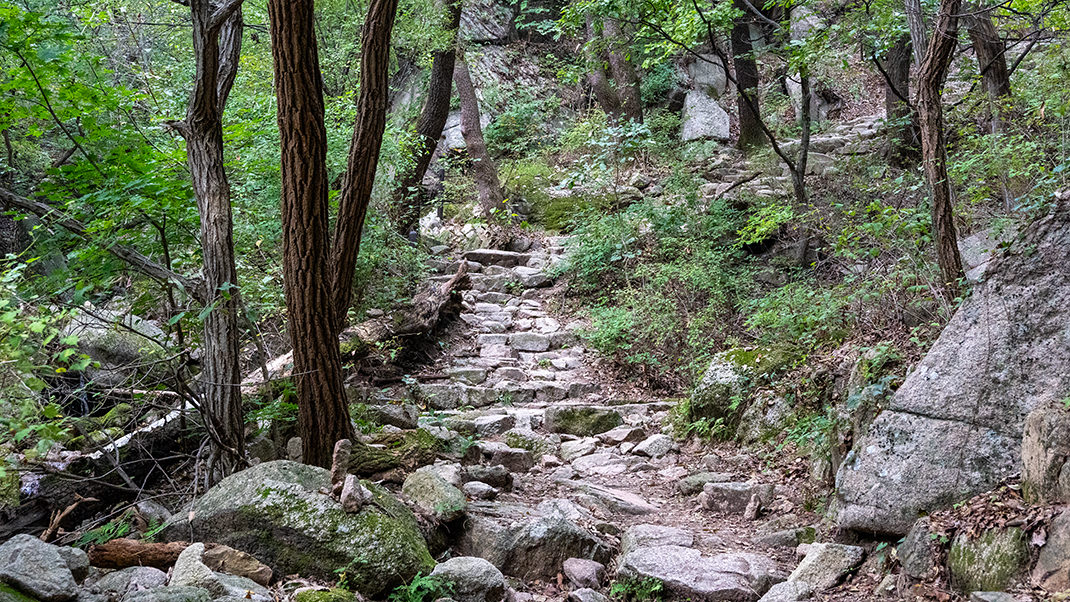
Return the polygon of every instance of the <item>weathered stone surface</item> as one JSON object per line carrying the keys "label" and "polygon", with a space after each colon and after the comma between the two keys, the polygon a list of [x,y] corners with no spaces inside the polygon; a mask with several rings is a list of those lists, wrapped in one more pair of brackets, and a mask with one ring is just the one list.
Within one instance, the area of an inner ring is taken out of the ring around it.
{"label": "weathered stone surface", "polygon": [[686,142],[709,139],[724,141],[730,139],[730,122],[728,114],[715,99],[702,90],[691,90],[686,95],[682,114],[683,120],[681,124],[681,141]]}
{"label": "weathered stone surface", "polygon": [[466,468],[462,476],[465,481],[477,481],[482,482],[506,491],[511,491],[513,487],[514,479],[512,475],[506,467],[501,465],[474,465]]}
{"label": "weathered stone surface", "polygon": [[609,600],[606,596],[591,588],[580,588],[569,593],[568,598],[569,602],[608,602]]}
{"label": "weathered stone surface", "polygon": [[57,546],[43,542],[38,538],[25,534],[13,536],[0,547],[0,583],[7,584],[18,590],[43,602],[66,602],[75,598],[78,588],[69,566]]}
{"label": "weathered stone surface", "polygon": [[797,602],[810,599],[813,593],[813,589],[809,584],[798,581],[787,581],[773,585],[761,598],[759,602]]}
{"label": "weathered stone surface", "polygon": [[606,408],[594,406],[556,406],[546,409],[544,423],[546,429],[554,433],[562,433],[580,436],[593,436],[603,433],[621,425],[623,420],[619,412]]}
{"label": "weathered stone surface", "polygon": [[989,530],[977,538],[972,540],[961,534],[955,537],[949,551],[947,563],[953,585],[963,592],[1005,590],[1014,579],[1022,573],[1029,560],[1026,537],[1020,528],[1012,528]]}
{"label": "weathered stone surface", "polygon": [[[328,470],[287,461],[263,463],[225,478],[194,504],[191,523],[183,516],[168,526],[164,534],[174,539],[185,539],[192,532],[195,539],[218,542],[251,554],[282,574],[298,574],[330,580],[336,578],[335,569],[347,568],[347,578],[354,588],[366,595],[374,596],[431,569],[433,562],[412,512],[383,489],[368,482],[363,483],[375,497],[357,513],[346,513],[339,502],[325,493],[331,484]],[[353,550],[362,550],[361,563],[353,564]]]}
{"label": "weathered stone surface", "polygon": [[814,591],[822,591],[830,588],[839,583],[848,572],[860,564],[864,555],[864,551],[861,547],[832,543],[814,543],[809,545],[806,556],[789,577],[789,581],[806,583]]}
{"label": "weathered stone surface", "polygon": [[512,415],[504,414],[481,416],[474,419],[474,423],[476,431],[481,437],[492,437],[503,433],[513,428],[516,423],[516,419]]}
{"label": "weathered stone surface", "polygon": [[626,442],[637,443],[643,441],[646,437],[646,432],[641,428],[629,426],[620,426],[600,434],[597,436],[598,440],[607,445],[615,445]]}
{"label": "weathered stone surface", "polygon": [[1018,470],[1024,421],[1029,411],[1061,400],[1070,389],[1070,329],[1070,272],[1064,268],[1070,261],[1070,212],[1064,199],[1053,216],[1035,222],[1008,256],[992,259],[985,282],[978,285],[945,327],[936,343],[895,394],[888,409],[879,415],[866,436],[857,442],[837,473],[838,523],[843,528],[903,535],[919,515],[988,490]]}
{"label": "weathered stone surface", "polygon": [[92,313],[78,313],[64,330],[64,335],[74,335],[78,337],[78,350],[94,360],[85,373],[100,387],[129,386],[130,379],[136,376],[142,379],[141,385],[156,385],[169,377],[171,362],[167,360],[169,353],[164,345],[169,339],[158,325],[146,319],[127,313],[103,309],[93,308]]}
{"label": "weathered stone surface", "polygon": [[267,586],[271,580],[273,571],[254,557],[246,553],[224,545],[213,545],[206,548],[201,558],[201,562],[214,571],[247,578],[263,586]]}
{"label": "weathered stone surface", "polygon": [[687,67],[687,73],[694,88],[703,92],[709,97],[718,98],[725,93],[727,86],[727,77],[723,64],[717,55],[708,53],[698,54]]}
{"label": "weathered stone surface", "polygon": [[690,418],[695,419],[730,419],[734,401],[741,395],[746,381],[746,370],[734,361],[728,352],[718,354],[712,359],[699,383],[695,388],[690,399]]}
{"label": "weathered stone surface", "polygon": [[728,473],[710,472],[700,472],[681,479],[677,484],[677,489],[684,496],[695,495],[701,492],[706,483],[720,483],[727,482],[732,480],[732,475]]}
{"label": "weathered stone surface", "polygon": [[70,570],[75,581],[80,583],[86,579],[90,569],[90,564],[87,553],[81,549],[67,546],[57,546],[56,550],[64,560]]}
{"label": "weathered stone surface", "polygon": [[399,405],[389,404],[387,405],[376,405],[366,406],[366,413],[368,418],[381,425],[389,425],[404,429],[414,429],[418,427],[419,409],[417,406],[410,404],[403,404]]}
{"label": "weathered stone surface", "polygon": [[1014,595],[1004,592],[984,592],[978,591],[970,593],[969,602],[1018,602],[1018,599]]}
{"label": "weathered stone surface", "polygon": [[898,548],[897,553],[903,568],[903,572],[914,579],[924,579],[936,565],[936,560],[931,546],[930,523],[926,516],[917,520],[911,528]]}
{"label": "weathered stone surface", "polygon": [[494,449],[490,455],[490,465],[502,465],[512,472],[527,472],[533,467],[535,462],[533,454],[529,450],[518,448],[514,448],[503,445]]}
{"label": "weathered stone surface", "polygon": [[755,601],[774,584],[784,579],[778,572],[774,561],[758,554],[742,553],[721,554],[711,557],[704,557],[698,550],[675,546],[637,548],[620,559],[618,574],[625,577],[631,576],[659,579],[672,596],[697,601],[715,601],[728,600]]}
{"label": "weathered stone surface", "polygon": [[463,484],[462,489],[465,495],[472,499],[481,500],[493,500],[498,496],[499,491],[490,485],[479,481],[471,481]]}
{"label": "weathered stone surface", "polygon": [[428,467],[423,467],[410,474],[403,483],[402,493],[425,512],[441,522],[451,522],[462,517],[466,508],[465,496],[459,489],[449,483],[432,468]]}
{"label": "weathered stone surface", "polygon": [[164,586],[136,592],[123,599],[123,602],[211,602],[212,598],[211,594],[203,588],[188,586]]}
{"label": "weathered stone surface", "polygon": [[564,461],[569,462],[575,459],[589,454],[594,452],[597,446],[596,439],[588,437],[562,443],[560,449],[560,456]]}
{"label": "weathered stone surface", "polygon": [[167,572],[151,567],[131,567],[108,573],[94,583],[90,589],[93,592],[107,595],[122,599],[128,595],[138,591],[147,590],[163,586],[167,581]]}
{"label": "weathered stone surface", "polygon": [[705,484],[699,502],[706,508],[717,512],[730,513],[743,513],[746,509],[754,495],[758,496],[762,504],[768,504],[774,499],[775,487],[770,484],[759,484],[732,482],[726,483],[717,483],[711,482]]}
{"label": "weathered stone surface", "polygon": [[247,578],[215,572],[202,562],[205,547],[203,543],[194,543],[187,547],[179,556],[173,569],[169,584],[171,586],[184,586],[205,589],[215,598],[229,597],[244,598],[265,602],[272,600],[270,593],[262,586]]}
{"label": "weathered stone surface", "polygon": [[[478,385],[484,382],[487,378],[487,371],[485,368],[473,367],[456,367],[448,370],[446,373],[451,379],[469,385]],[[502,344],[506,341],[502,340],[500,344]]]}
{"label": "weathered stone surface", "polygon": [[640,455],[656,458],[666,455],[676,447],[675,443],[672,438],[664,434],[658,433],[651,436],[638,444],[631,452]]}
{"label": "weathered stone surface", "polygon": [[476,249],[465,252],[464,257],[469,261],[474,261],[486,265],[496,265],[506,267],[512,267],[526,265],[531,257],[529,254],[491,249]]}
{"label": "weathered stone surface", "polygon": [[572,585],[577,588],[599,588],[605,576],[606,567],[601,563],[589,559],[573,558],[569,558],[563,564],[563,573]]}
{"label": "weathered stone surface", "polygon": [[1032,570],[1031,577],[1033,584],[1051,592],[1058,592],[1070,590],[1070,511],[1063,511],[1053,519],[1048,530],[1048,537],[1040,551],[1036,564]]}
{"label": "weathered stone surface", "polygon": [[[513,22],[515,15],[510,5],[494,0],[478,0],[464,6],[462,11],[460,27],[460,36],[465,40],[476,44],[499,43],[508,42],[517,35]],[[484,263],[482,260],[488,258],[483,254],[477,254],[470,256],[466,254],[467,259]],[[482,259],[473,259],[474,256]]]}
{"label": "weathered stone surface", "polygon": [[1070,454],[1070,411],[1061,407],[1037,408],[1026,417],[1022,443],[1022,483],[1023,493],[1027,499],[1039,503],[1052,503],[1070,501]]}
{"label": "weathered stone surface", "polygon": [[431,575],[443,579],[453,585],[449,596],[457,602],[501,602],[505,595],[506,585],[502,572],[485,559],[476,557],[454,557],[436,566]]}
{"label": "weathered stone surface", "polygon": [[679,528],[648,524],[640,524],[627,529],[621,537],[621,556],[625,555],[636,549],[666,546],[681,547],[692,547],[694,543],[694,535],[689,531]]}
{"label": "weathered stone surface", "polygon": [[655,512],[659,509],[638,495],[631,492],[602,486],[586,482],[569,482],[574,487],[581,490],[593,498],[596,504],[605,508],[610,511],[634,515],[643,515]]}
{"label": "weathered stone surface", "polygon": [[600,536],[578,525],[576,521],[585,515],[583,511],[567,500],[550,500],[534,508],[512,504],[471,503],[466,524],[467,529],[456,547],[459,553],[485,558],[505,573],[525,580],[554,578],[561,569],[563,562],[569,558],[588,558],[604,563],[610,559],[611,549]]}

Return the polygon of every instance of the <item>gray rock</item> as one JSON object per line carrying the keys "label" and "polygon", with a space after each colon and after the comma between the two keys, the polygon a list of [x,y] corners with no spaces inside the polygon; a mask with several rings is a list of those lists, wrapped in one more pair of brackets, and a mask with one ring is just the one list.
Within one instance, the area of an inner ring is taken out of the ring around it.
{"label": "gray rock", "polygon": [[418,387],[418,394],[420,398],[426,400],[428,405],[433,408],[439,410],[455,409],[464,405],[468,402],[466,392],[463,386],[452,384],[420,384]]}
{"label": "gray rock", "polygon": [[577,458],[593,453],[597,446],[596,439],[588,437],[562,443],[560,449],[560,456],[562,460],[569,462]]}
{"label": "gray rock", "polygon": [[667,546],[691,548],[694,544],[694,535],[689,531],[673,527],[648,524],[640,524],[627,529],[621,537],[621,556],[626,555],[630,552],[640,548],[647,548]]}
{"label": "gray rock", "polygon": [[675,443],[672,438],[667,435],[661,433],[652,435],[637,445],[631,452],[640,455],[656,458],[666,455],[675,448]]}
{"label": "gray rock", "polygon": [[485,559],[476,557],[454,557],[436,566],[430,575],[439,577],[452,584],[450,597],[458,602],[500,602],[505,597],[506,585],[502,572]]}
{"label": "gray rock", "polygon": [[433,469],[423,467],[410,474],[403,483],[402,493],[426,513],[433,516],[441,522],[451,522],[463,516],[467,505],[464,494],[456,487],[449,483]]}
{"label": "gray rock", "polygon": [[550,340],[548,336],[531,332],[522,332],[510,335],[509,344],[512,347],[520,351],[531,352],[540,352],[547,351],[550,347]]}
{"label": "gray rock", "polygon": [[169,351],[164,345],[169,340],[161,328],[151,321],[123,312],[93,308],[92,313],[76,314],[64,331],[64,336],[77,335],[79,351],[89,356],[94,362],[86,371],[91,380],[103,387],[120,387],[136,377],[142,380],[138,386],[158,384],[168,378],[172,364]]}
{"label": "gray rock", "polygon": [[807,583],[795,581],[786,581],[772,586],[761,598],[759,602],[797,602],[810,599],[813,593],[813,588]]}
{"label": "gray rock", "polygon": [[547,409],[545,413],[544,424],[546,429],[553,433],[561,433],[579,436],[594,436],[610,430],[623,424],[623,419],[618,411],[596,406],[555,406]]}
{"label": "gray rock", "polygon": [[1014,595],[1004,592],[985,592],[978,591],[970,593],[969,602],[1018,602]]}
{"label": "gray rock", "polygon": [[0,547],[0,583],[5,583],[43,602],[66,602],[75,598],[78,588],[69,566],[57,546],[43,542],[38,538],[22,533],[11,538]]}
{"label": "gray rock", "polygon": [[742,600],[751,601],[756,600],[774,584],[783,580],[783,576],[778,572],[774,561],[758,554],[742,553],[721,554],[711,557],[704,557],[698,550],[675,546],[637,548],[623,556],[620,561],[618,575],[624,577],[654,578],[660,580],[671,596],[699,601]]}
{"label": "gray rock", "polygon": [[90,591],[122,599],[131,593],[161,587],[167,583],[167,573],[152,567],[131,567],[110,572],[99,579],[90,587]]}
{"label": "gray rock", "polygon": [[1063,408],[1037,408],[1026,417],[1022,443],[1022,486],[1025,497],[1031,501],[1038,503],[1053,503],[1070,501],[1070,462],[1066,462],[1070,455],[1070,412]]}
{"label": "gray rock", "polygon": [[700,472],[681,479],[677,484],[677,489],[681,494],[686,496],[695,495],[701,492],[706,483],[721,483],[731,481],[732,475],[728,473],[710,472]]}
{"label": "gray rock", "polygon": [[476,431],[481,437],[490,437],[499,435],[513,428],[516,424],[516,420],[514,416],[506,414],[501,414],[497,415],[492,415],[480,416],[474,419],[474,423]]}
{"label": "gray rock", "polygon": [[1033,584],[1050,592],[1070,590],[1070,511],[1064,510],[1052,520],[1048,529],[1047,540],[1041,548],[1035,565],[1031,574]]}
{"label": "gray rock", "polygon": [[462,476],[465,482],[472,481],[479,481],[505,491],[512,491],[514,480],[513,476],[505,466],[499,465],[474,465],[466,468]]}
{"label": "gray rock", "polygon": [[832,543],[812,543],[809,547],[805,557],[791,574],[788,581],[805,583],[815,591],[822,591],[830,588],[839,583],[848,572],[860,564],[864,555],[864,551],[861,547]]}
{"label": "gray rock", "polygon": [[687,73],[694,88],[703,92],[709,97],[718,98],[725,93],[727,86],[727,78],[723,64],[716,54],[704,53],[699,55],[687,67]]}
{"label": "gray rock", "polygon": [[752,497],[757,494],[763,505],[768,505],[774,499],[775,487],[771,484],[758,484],[734,482],[727,483],[706,483],[700,496],[700,502],[703,507],[717,512],[728,513],[743,513],[749,504]]}
{"label": "gray rock", "polygon": [[920,580],[926,578],[936,565],[936,558],[931,545],[932,541],[930,535],[930,523],[927,517],[918,519],[904,538],[897,551],[904,573],[914,579]]}
{"label": "gray rock", "polygon": [[629,426],[619,426],[603,433],[597,435],[598,440],[607,445],[616,445],[627,442],[636,443],[643,441],[646,437],[645,431],[641,428]]}
{"label": "gray rock", "polygon": [[605,576],[606,567],[601,563],[589,559],[571,558],[564,561],[562,569],[564,574],[574,588],[596,588],[600,587]]}
{"label": "gray rock", "polygon": [[963,591],[990,591],[1005,590],[1024,571],[1029,561],[1029,554],[1026,537],[1020,528],[1011,527],[1002,529],[991,529],[973,540],[962,533],[955,537],[951,544],[947,559],[947,567],[951,576],[952,584]]}
{"label": "gray rock", "polygon": [[70,570],[75,581],[80,583],[86,579],[90,569],[90,563],[86,552],[77,548],[65,546],[58,546],[57,551],[64,560]]}
{"label": "gray rock", "polygon": [[513,271],[523,286],[527,288],[537,288],[549,286],[553,280],[543,270],[531,267],[516,267]]}
{"label": "gray rock", "polygon": [[487,370],[483,368],[473,367],[456,367],[447,370],[446,374],[452,380],[460,382],[469,385],[478,385],[484,382],[487,378]]}
{"label": "gray rock", "polygon": [[528,472],[534,465],[534,458],[532,452],[526,449],[514,448],[503,445],[493,450],[490,456],[490,464],[503,466],[512,472]]}
{"label": "gray rock", "polygon": [[[357,513],[346,513],[339,501],[324,493],[330,486],[330,474],[326,469],[285,461],[275,461],[261,464],[227,477],[197,500],[192,509],[192,522],[185,513],[167,527],[163,536],[172,539],[192,538],[220,543],[251,554],[281,574],[296,574],[330,580],[336,578],[335,570],[346,568],[349,583],[364,595],[373,596],[409,580],[418,573],[430,571],[434,565],[415,517],[409,509],[380,487],[368,482],[363,483],[374,498]],[[362,550],[362,563],[353,565],[353,550]]]}
{"label": "gray rock", "polygon": [[1057,325],[1070,323],[1070,271],[1064,269],[1070,259],[1070,214],[1064,209],[1034,223],[1009,255],[991,260],[987,275],[957,311],[927,355],[908,376],[891,401],[841,465],[837,477],[838,511],[836,519],[841,528],[903,535],[918,516],[993,488],[1004,478],[1018,471],[1024,422],[1029,411],[1060,401],[1070,389],[1070,330]]}
{"label": "gray rock", "polygon": [[566,500],[549,500],[534,508],[513,504],[471,504],[464,534],[456,546],[458,553],[485,558],[505,573],[525,580],[554,578],[561,569],[563,562],[570,558],[585,558],[604,563],[610,559],[611,549],[601,536],[578,525],[576,521],[584,515],[582,511]]}
{"label": "gray rock", "polygon": [[124,598],[122,602],[212,602],[212,596],[207,590],[198,587],[184,586],[166,586],[135,592]]}
{"label": "gray rock", "polygon": [[728,114],[715,99],[702,90],[691,90],[686,95],[682,114],[683,120],[681,126],[681,141],[686,142],[709,139],[725,141],[730,139],[730,122]]}
{"label": "gray rock", "polygon": [[462,487],[464,494],[473,499],[482,500],[493,500],[498,496],[499,491],[490,485],[479,481],[471,481],[464,484]]}
{"label": "gray rock", "polygon": [[569,482],[569,484],[576,488],[581,490],[593,498],[596,504],[603,507],[611,512],[635,515],[643,515],[655,512],[659,509],[638,495],[627,491],[616,489],[581,481]]}
{"label": "gray rock", "polygon": [[529,254],[498,250],[494,249],[476,249],[465,252],[464,257],[469,261],[474,261],[486,265],[496,265],[505,267],[526,266],[531,257]]}
{"label": "gray rock", "polygon": [[179,556],[174,566],[169,584],[171,586],[184,586],[204,589],[215,598],[228,597],[246,598],[251,600],[268,601],[273,600],[267,589],[248,578],[214,572],[201,561],[205,548],[204,543],[194,543],[187,547]]}
{"label": "gray rock", "polygon": [[389,404],[387,405],[378,405],[366,406],[366,413],[369,418],[380,425],[389,425],[404,429],[414,429],[418,427],[419,412],[419,408],[412,404],[403,404],[399,405]]}
{"label": "gray rock", "polygon": [[699,383],[695,388],[690,399],[690,416],[691,420],[704,419],[730,419],[733,405],[743,391],[747,380],[747,369],[733,360],[730,353],[724,352],[718,354],[712,359]]}
{"label": "gray rock", "polygon": [[571,602],[607,602],[610,600],[607,597],[595,590],[590,588],[580,588],[569,593],[568,600]]}
{"label": "gray rock", "polygon": [[[459,32],[462,39],[477,44],[502,43],[510,41],[517,35],[513,23],[515,15],[512,9],[509,5],[492,0],[479,0],[470,4],[466,4],[462,12]],[[470,260],[483,262],[465,255]]]}

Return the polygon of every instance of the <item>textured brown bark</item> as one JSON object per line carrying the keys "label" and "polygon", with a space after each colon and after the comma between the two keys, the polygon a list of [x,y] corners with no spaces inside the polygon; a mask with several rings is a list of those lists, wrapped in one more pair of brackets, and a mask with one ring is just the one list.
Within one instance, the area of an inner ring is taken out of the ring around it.
{"label": "textured brown bark", "polygon": [[596,30],[594,20],[591,15],[586,15],[587,57],[590,67],[587,77],[596,101],[607,115],[615,117],[621,113],[621,100],[606,76],[604,65],[607,61],[603,60],[601,51],[602,39]]}
{"label": "textured brown bark", "polygon": [[962,0],[942,0],[932,36],[918,76],[918,90],[915,104],[918,112],[925,172],[932,191],[932,225],[938,261],[946,293],[950,299],[958,295],[958,282],[965,276],[957,246],[957,235],[953,213],[953,196],[947,173],[946,141],[941,100],[941,92],[955,48],[958,28],[958,14],[961,10]]}
{"label": "textured brown bark", "polygon": [[480,206],[487,216],[502,217],[505,210],[504,197],[498,177],[497,166],[487,151],[482,131],[478,101],[467,64],[462,56],[458,56],[454,67],[454,78],[460,103],[462,135],[464,139],[468,156],[472,164],[472,173],[477,189]]}
{"label": "textured brown bark", "polygon": [[998,121],[1000,103],[1011,96],[1011,91],[1005,44],[998,34],[989,12],[981,12],[981,6],[970,4],[966,6],[970,13],[964,20],[978,64],[983,86],[989,98],[994,129],[999,129]]}
{"label": "textured brown bark", "polygon": [[298,426],[305,463],[329,468],[334,443],[341,439],[355,439],[347,408],[336,327],[337,323],[329,257],[329,235],[324,106],[315,30],[313,0],[268,0],[281,153],[281,205],[284,283],[289,322],[288,329],[293,347],[294,380],[297,388],[299,409]]}
{"label": "textured brown bark", "polygon": [[204,318],[204,358],[201,378],[202,404],[212,444],[211,467],[223,475],[228,474],[244,464],[244,420],[240,387],[241,375],[239,369],[240,333],[238,322],[240,309],[233,242],[230,188],[224,165],[222,127],[222,112],[235,77],[240,54],[243,23],[239,4],[221,23],[215,4],[209,0],[190,0],[196,70],[195,83],[185,121],[176,128],[186,138],[188,163],[200,219],[200,234],[208,305],[213,307]]}
{"label": "textured brown bark", "polygon": [[904,166],[910,161],[916,158],[920,143],[918,139],[917,122],[908,100],[910,96],[909,81],[912,51],[910,37],[904,34],[889,51],[882,62],[885,78],[885,105],[887,122],[896,124],[888,128],[889,144],[889,158],[894,164]]}
{"label": "textured brown bark", "polygon": [[749,26],[750,20],[746,5],[742,0],[734,0],[735,8],[743,14],[735,20],[730,38],[737,92],[737,110],[739,122],[739,132],[738,147],[744,150],[756,148],[764,145],[766,141],[760,120],[758,95],[759,73],[754,58]]}
{"label": "textured brown bark", "polygon": [[920,67],[923,61],[925,53],[929,43],[927,28],[921,4],[921,0],[904,0],[904,6],[909,28],[914,61],[915,66]]}
{"label": "textured brown bark", "polygon": [[629,59],[626,44],[626,39],[622,32],[619,23],[615,20],[611,18],[603,20],[603,34],[608,55],[608,60],[615,84],[623,115],[626,119],[642,123],[643,116],[640,89],[640,83],[633,64]]}
{"label": "textured brown bark", "polygon": [[399,0],[371,0],[361,33],[361,84],[357,104],[357,117],[348,154],[346,171],[343,178],[334,238],[334,246],[330,257],[331,265],[334,325],[333,332],[336,336],[344,328],[351,299],[355,268],[360,246],[361,237],[373,186],[386,122],[389,96],[389,66],[390,42]]}
{"label": "textured brown bark", "polygon": [[91,546],[88,552],[89,562],[93,567],[108,569],[119,569],[137,566],[144,566],[157,568],[165,571],[175,564],[179,555],[189,544],[185,542],[151,543],[130,539],[115,539],[108,542]]}
{"label": "textured brown bark", "polygon": [[416,127],[417,139],[414,154],[414,167],[405,173],[398,184],[393,202],[398,216],[398,230],[406,236],[418,227],[418,222],[426,196],[422,188],[422,181],[430,163],[448,117],[456,53],[455,42],[461,11],[461,0],[451,0],[448,5],[448,16],[447,29],[453,33],[447,47],[434,53],[427,95]]}

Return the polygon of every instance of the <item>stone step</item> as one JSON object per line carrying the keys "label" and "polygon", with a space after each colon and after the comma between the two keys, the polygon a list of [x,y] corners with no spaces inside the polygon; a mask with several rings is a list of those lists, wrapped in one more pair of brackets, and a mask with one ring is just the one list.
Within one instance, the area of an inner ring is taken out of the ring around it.
{"label": "stone step", "polygon": [[493,265],[507,267],[526,266],[531,258],[531,254],[491,249],[476,249],[465,252],[464,256],[466,260],[478,262],[486,266]]}

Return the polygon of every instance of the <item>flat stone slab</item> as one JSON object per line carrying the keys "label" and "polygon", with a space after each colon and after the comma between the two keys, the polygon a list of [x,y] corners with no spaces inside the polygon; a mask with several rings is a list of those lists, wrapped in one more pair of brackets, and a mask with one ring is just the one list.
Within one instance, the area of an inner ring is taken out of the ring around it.
{"label": "flat stone slab", "polygon": [[465,252],[464,256],[467,261],[474,261],[486,265],[494,265],[506,267],[525,266],[531,258],[530,254],[499,250],[491,249],[476,249]]}
{"label": "flat stone slab", "polygon": [[747,553],[733,553],[704,557],[698,550],[677,546],[640,547],[622,556],[618,575],[659,579],[673,597],[708,602],[726,601],[751,602],[758,600],[772,585],[783,580],[773,560],[762,555]]}

